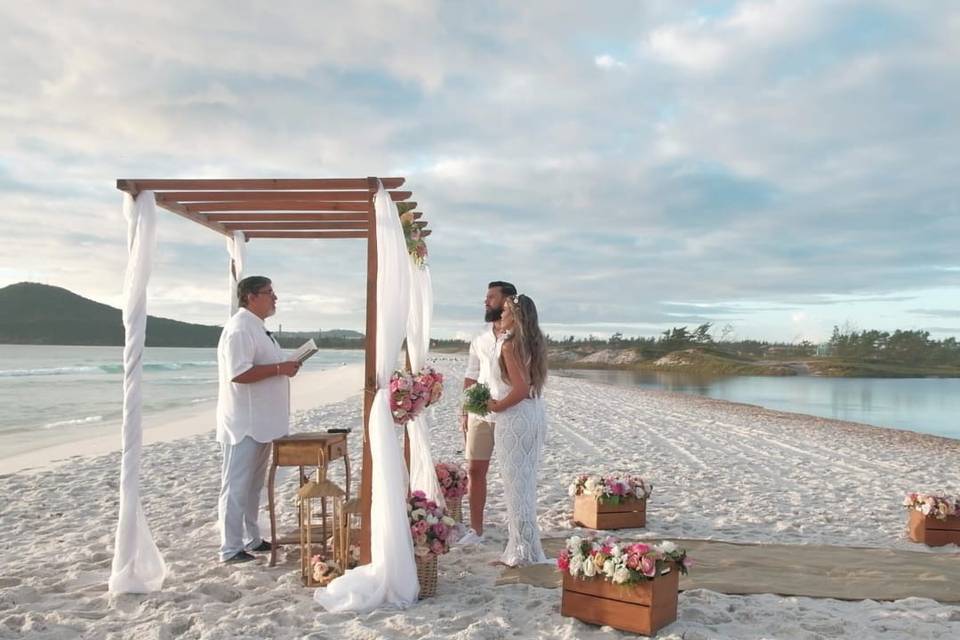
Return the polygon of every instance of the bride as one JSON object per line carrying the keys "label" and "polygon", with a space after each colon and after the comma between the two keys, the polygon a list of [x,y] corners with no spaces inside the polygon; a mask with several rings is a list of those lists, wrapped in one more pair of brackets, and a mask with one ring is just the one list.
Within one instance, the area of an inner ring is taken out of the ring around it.
{"label": "bride", "polygon": [[488,400],[488,409],[496,414],[495,448],[504,490],[508,514],[508,543],[499,561],[509,567],[546,561],[540,540],[536,508],[537,474],[545,437],[546,421],[542,392],[547,373],[545,340],[539,327],[537,310],[531,298],[522,294],[505,298],[500,329],[506,332],[503,340],[498,342],[498,357],[506,394],[501,400]]}

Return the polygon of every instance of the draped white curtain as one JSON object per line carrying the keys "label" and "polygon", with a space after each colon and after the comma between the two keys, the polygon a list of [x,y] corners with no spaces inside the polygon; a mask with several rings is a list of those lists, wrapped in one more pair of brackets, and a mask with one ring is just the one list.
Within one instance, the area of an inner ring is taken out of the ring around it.
{"label": "draped white curtain", "polygon": [[232,237],[226,237],[226,243],[230,258],[230,267],[228,276],[230,303],[230,318],[234,315],[239,307],[239,301],[237,295],[237,284],[243,278],[245,255],[245,237],[243,232],[239,231],[234,231]]}
{"label": "draped white curtain", "polygon": [[[433,301],[431,276],[427,265],[421,269],[411,257],[408,261],[411,276],[410,297],[410,310],[407,322],[407,348],[413,373],[418,372],[426,363],[426,359],[429,348]],[[410,485],[412,490],[421,490],[432,500],[445,507],[445,501],[435,470],[430,445],[429,429],[427,412],[424,411],[415,419],[407,423],[410,446]]]}
{"label": "draped white curtain", "polygon": [[375,197],[377,252],[377,304],[376,369],[378,389],[373,401],[368,425],[372,464],[371,563],[348,571],[324,588],[318,588],[314,595],[315,601],[329,611],[366,611],[385,606],[405,607],[416,602],[419,590],[406,506],[408,478],[389,405],[389,380],[398,360],[405,332],[408,314],[410,281],[409,260],[396,206],[381,185]]}
{"label": "draped white curtain", "polygon": [[134,200],[128,193],[124,197],[123,212],[128,224],[128,262],[124,283],[123,323],[125,330],[123,399],[122,454],[120,485],[119,515],[109,588],[112,593],[146,593],[160,589],[166,575],[166,565],[152,537],[140,500],[140,461],[142,445],[142,406],[141,383],[146,324],[146,290],[150,275],[156,241],[156,214],[155,197],[153,191],[143,191]]}

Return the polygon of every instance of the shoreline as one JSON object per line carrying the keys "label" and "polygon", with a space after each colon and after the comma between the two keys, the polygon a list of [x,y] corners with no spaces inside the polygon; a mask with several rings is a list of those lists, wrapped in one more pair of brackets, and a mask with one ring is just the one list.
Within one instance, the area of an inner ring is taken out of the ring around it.
{"label": "shoreline", "polygon": [[[0,474],[51,469],[76,459],[101,455],[121,450],[121,422],[113,422],[75,431],[69,440],[7,455],[0,456]],[[363,364],[350,364],[319,371],[301,372],[291,380],[291,415],[311,408],[315,405],[338,401],[362,392]],[[216,415],[216,399],[204,403],[148,414],[143,417],[143,442],[145,446],[156,443],[167,442],[215,431]],[[20,437],[29,438],[29,432]],[[314,385],[318,391],[310,391]]]}

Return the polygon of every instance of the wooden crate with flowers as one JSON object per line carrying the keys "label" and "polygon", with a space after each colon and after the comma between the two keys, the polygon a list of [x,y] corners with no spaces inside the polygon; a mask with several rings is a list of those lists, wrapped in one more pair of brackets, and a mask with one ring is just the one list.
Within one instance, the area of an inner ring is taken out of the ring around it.
{"label": "wooden crate with flowers", "polygon": [[462,522],[462,500],[467,491],[468,483],[468,475],[463,466],[450,462],[440,462],[435,465],[437,477],[446,505],[447,514],[457,522]]}
{"label": "wooden crate with flowers", "polygon": [[621,475],[588,475],[584,474],[576,477],[569,487],[569,493],[574,499],[573,521],[577,525],[593,529],[607,530],[627,528],[642,528],[646,526],[646,503],[652,491],[652,485],[639,476]]}
{"label": "wooden crate with flowers", "polygon": [[438,575],[438,557],[448,552],[456,523],[433,500],[428,500],[423,492],[418,490],[411,494],[407,502],[407,510],[414,547],[415,561],[420,589],[420,599],[436,595]]}
{"label": "wooden crate with flowers", "polygon": [[603,538],[573,536],[567,540],[566,547],[558,556],[557,565],[563,576],[561,614],[592,624],[607,625],[617,629],[650,636],[677,619],[679,574],[686,574],[690,562],[685,551],[668,540],[654,545],[643,542],[623,541],[611,536]]}
{"label": "wooden crate with flowers", "polygon": [[905,498],[903,504],[909,509],[908,534],[911,540],[931,546],[942,546],[950,544],[960,545],[960,498],[946,495],[941,495],[917,493],[908,493]]}

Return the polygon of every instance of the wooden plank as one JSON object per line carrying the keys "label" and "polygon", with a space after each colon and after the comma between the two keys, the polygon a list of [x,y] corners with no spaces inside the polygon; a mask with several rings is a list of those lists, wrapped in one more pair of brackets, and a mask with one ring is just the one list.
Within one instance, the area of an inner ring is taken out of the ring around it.
{"label": "wooden plank", "polygon": [[250,231],[245,233],[248,238],[272,238],[301,239],[326,239],[365,238],[369,235],[367,231],[306,231],[302,232],[292,231]]}
{"label": "wooden plank", "polygon": [[190,212],[245,212],[278,211],[329,212],[352,212],[366,214],[368,206],[366,202],[317,202],[288,200],[263,200],[265,201],[248,202],[230,201],[186,204],[183,206]]}
{"label": "wooden plank", "polygon": [[281,221],[253,222],[244,222],[233,221],[222,223],[225,228],[231,230],[275,230],[279,231],[286,230],[337,230],[366,231],[368,223],[365,221],[361,222],[339,221],[316,222],[312,221],[299,222]]}
{"label": "wooden plank", "polygon": [[361,527],[359,544],[360,548],[360,557],[359,564],[368,564],[371,560],[370,528],[371,504],[372,462],[369,438],[369,420],[374,397],[377,389],[376,368],[377,262],[376,215],[373,200],[379,184],[375,177],[368,177],[368,204],[370,231],[367,237],[367,268],[364,393],[363,404],[363,440],[360,496],[360,509]]}
{"label": "wooden plank", "polygon": [[187,211],[180,205],[176,203],[172,203],[162,202],[158,200],[157,205],[174,213],[206,227],[212,230],[232,238],[232,233],[219,224],[205,220],[202,216]]}
{"label": "wooden plank", "polygon": [[286,221],[290,222],[301,221],[331,221],[350,222],[367,224],[368,216],[364,213],[317,213],[311,212],[307,213],[299,212],[260,212],[256,213],[218,213],[202,214],[207,220],[219,222],[247,222]]}
{"label": "wooden plank", "polygon": [[[260,202],[269,200],[284,201],[318,202],[367,202],[371,195],[366,191],[301,191],[180,191],[158,192],[157,198],[166,202],[177,202],[181,204],[203,202]],[[394,202],[405,200],[413,194],[409,191],[387,191]]]}
{"label": "wooden plank", "polygon": [[[336,190],[354,189],[367,190],[367,178],[327,178],[261,179],[257,178],[223,179],[167,179],[139,178],[137,179],[117,179],[117,188],[128,192],[131,188],[138,191],[151,190],[265,190],[315,189]],[[404,177],[380,178],[386,189],[395,189],[400,187],[406,182]]]}
{"label": "wooden plank", "polygon": [[640,528],[645,527],[645,516],[646,500],[632,499],[617,505],[606,505],[598,503],[594,496],[580,495],[574,497],[574,510],[573,519],[575,523],[587,528],[605,530],[627,528]]}
{"label": "wooden plank", "polygon": [[601,579],[577,579],[565,573],[563,577],[563,590],[560,614],[594,624],[607,625],[623,630],[650,635],[677,619],[677,598],[679,582],[679,573],[675,568],[669,573],[653,580],[626,586],[616,585]]}

